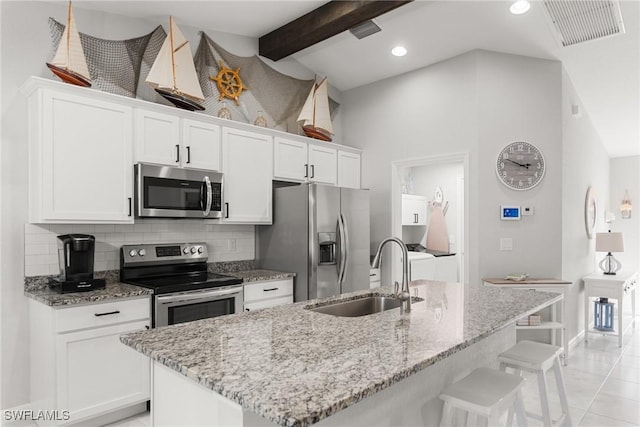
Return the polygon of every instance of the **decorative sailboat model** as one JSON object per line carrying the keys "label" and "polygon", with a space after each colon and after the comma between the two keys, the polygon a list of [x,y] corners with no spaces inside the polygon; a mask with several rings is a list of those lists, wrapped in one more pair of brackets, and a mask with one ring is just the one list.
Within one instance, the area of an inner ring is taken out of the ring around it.
{"label": "decorative sailboat model", "polygon": [[67,23],[61,38],[55,55],[51,62],[45,63],[54,74],[67,83],[85,87],[91,87],[91,82],[90,75],[77,28],[75,22],[72,10],[71,2],[69,1]]}
{"label": "decorative sailboat model", "polygon": [[303,106],[297,121],[301,123],[302,128],[306,136],[325,141],[331,141],[333,133],[332,123],[331,121],[327,91],[327,79],[325,78],[319,83],[314,84]]}
{"label": "decorative sailboat model", "polygon": [[189,43],[174,22],[174,17],[170,17],[169,33],[160,50],[145,81],[161,95],[177,107],[192,111],[206,109],[198,103],[204,101],[204,96],[198,81]]}

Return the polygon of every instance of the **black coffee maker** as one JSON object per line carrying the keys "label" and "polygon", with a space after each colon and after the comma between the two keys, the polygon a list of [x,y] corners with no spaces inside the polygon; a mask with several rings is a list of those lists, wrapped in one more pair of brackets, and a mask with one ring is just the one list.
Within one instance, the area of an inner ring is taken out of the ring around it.
{"label": "black coffee maker", "polygon": [[94,279],[94,267],[95,237],[91,235],[81,234],[68,234],[58,236],[57,241],[60,272],[59,277],[53,282],[60,292],[71,292],[88,291],[103,288],[105,287],[105,279]]}

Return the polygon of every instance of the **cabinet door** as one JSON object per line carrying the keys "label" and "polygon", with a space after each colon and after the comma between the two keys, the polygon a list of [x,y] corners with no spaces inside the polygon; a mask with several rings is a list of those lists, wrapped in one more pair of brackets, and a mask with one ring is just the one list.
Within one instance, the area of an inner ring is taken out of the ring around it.
{"label": "cabinet door", "polygon": [[274,178],[304,182],[309,177],[309,166],[307,161],[308,155],[307,144],[303,142],[294,141],[276,137],[274,140]]}
{"label": "cabinet door", "polygon": [[182,152],[181,159],[183,167],[219,171],[221,170],[221,152],[220,129],[218,125],[186,119],[182,119],[182,126],[183,135],[182,144]]}
{"label": "cabinet door", "polygon": [[223,166],[224,180],[223,201],[226,207],[223,222],[259,224],[272,224],[272,188],[273,166],[273,144],[272,137],[257,133],[224,127],[222,137]]}
{"label": "cabinet door", "polygon": [[359,189],[361,185],[360,183],[361,159],[361,154],[338,150],[338,177],[337,184],[339,187],[354,188]]}
{"label": "cabinet door", "polygon": [[150,398],[150,369],[149,358],[120,342],[119,336],[124,333],[143,329],[150,324],[147,320],[100,328],[83,330],[78,332],[58,334],[56,344],[58,380],[57,385],[57,408],[69,409],[72,421],[96,415],[128,405],[142,402]]}
{"label": "cabinet door", "polygon": [[337,182],[337,149],[310,144],[308,146],[309,176],[309,180],[315,182],[335,185]]}
{"label": "cabinet door", "polygon": [[32,125],[35,130],[41,125],[41,131],[35,133],[30,152],[31,177],[30,184],[32,193],[39,200],[31,199],[30,208],[30,222],[73,223],[91,222],[130,223],[134,221],[131,213],[133,192],[132,131],[131,108],[93,99],[45,90],[42,99],[41,117]]}
{"label": "cabinet door", "polygon": [[135,161],[149,163],[174,166],[179,166],[181,161],[179,123],[179,118],[171,115],[140,109],[135,109],[135,121],[134,125],[135,129]]}
{"label": "cabinet door", "polygon": [[422,196],[403,194],[402,197],[402,225],[426,225],[426,198]]}

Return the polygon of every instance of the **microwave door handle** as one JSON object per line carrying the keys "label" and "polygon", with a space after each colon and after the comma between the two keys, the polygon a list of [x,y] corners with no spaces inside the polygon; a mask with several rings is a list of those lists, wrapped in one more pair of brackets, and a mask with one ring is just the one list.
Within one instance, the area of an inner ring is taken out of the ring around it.
{"label": "microwave door handle", "polygon": [[203,216],[209,216],[211,208],[212,202],[212,187],[211,182],[208,176],[205,176],[203,180],[206,190],[205,197],[206,195],[206,197],[202,205],[203,205]]}

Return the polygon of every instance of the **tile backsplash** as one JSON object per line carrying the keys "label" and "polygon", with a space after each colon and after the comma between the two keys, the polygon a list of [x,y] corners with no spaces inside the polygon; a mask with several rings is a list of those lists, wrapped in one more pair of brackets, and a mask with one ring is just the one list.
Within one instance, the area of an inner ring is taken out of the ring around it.
{"label": "tile backsplash", "polygon": [[180,220],[142,219],[133,224],[116,225],[106,224],[87,225],[35,224],[25,224],[25,276],[53,275],[59,273],[57,253],[57,235],[76,233],[94,235],[96,240],[94,270],[97,271],[119,269],[119,250],[123,244],[152,243],[206,242],[209,252],[209,262],[251,260],[255,259],[255,227],[251,225],[234,225],[206,224],[201,220]]}

